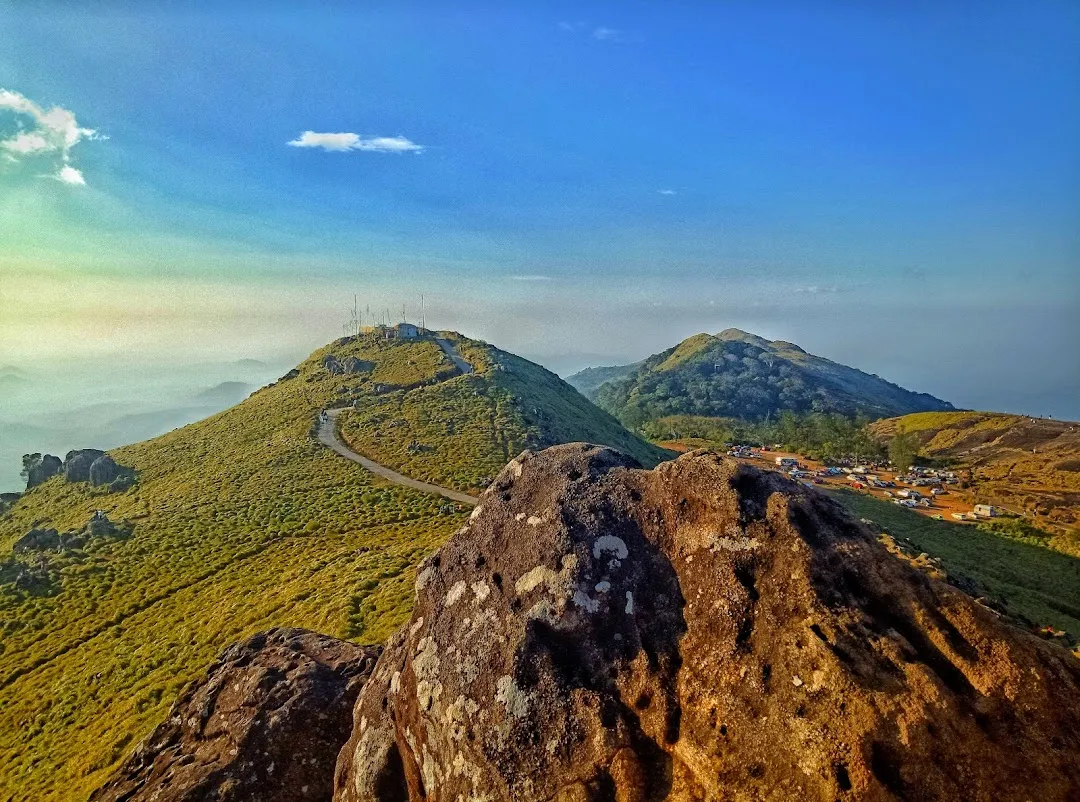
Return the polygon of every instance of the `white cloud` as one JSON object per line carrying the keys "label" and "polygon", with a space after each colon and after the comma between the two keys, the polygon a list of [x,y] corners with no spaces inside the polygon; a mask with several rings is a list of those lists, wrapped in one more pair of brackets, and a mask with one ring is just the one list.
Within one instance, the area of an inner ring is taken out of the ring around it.
{"label": "white cloud", "polygon": [[78,185],[85,185],[86,181],[81,171],[69,165],[64,165],[55,176],[56,179],[67,184]]}
{"label": "white cloud", "polygon": [[320,148],[327,151],[344,152],[355,150],[388,153],[423,152],[424,147],[402,136],[388,137],[382,136],[365,138],[355,133],[348,132],[332,133],[321,133],[308,130],[299,135],[296,139],[288,142],[288,146],[308,148]]}
{"label": "white cloud", "polygon": [[667,196],[672,196],[677,194],[677,191],[673,189],[661,189],[657,191],[659,194]]}
{"label": "white cloud", "polygon": [[544,275],[512,275],[510,279],[517,281],[535,282],[542,281],[549,281],[553,280],[552,277]]}
{"label": "white cloud", "polygon": [[0,151],[12,162],[33,158],[51,159],[53,172],[48,176],[69,184],[86,185],[82,172],[70,166],[72,148],[82,140],[106,139],[93,129],[80,127],[73,112],[58,106],[46,109],[18,92],[0,89],[0,113],[5,111],[13,115],[17,130],[6,138],[0,140]]}

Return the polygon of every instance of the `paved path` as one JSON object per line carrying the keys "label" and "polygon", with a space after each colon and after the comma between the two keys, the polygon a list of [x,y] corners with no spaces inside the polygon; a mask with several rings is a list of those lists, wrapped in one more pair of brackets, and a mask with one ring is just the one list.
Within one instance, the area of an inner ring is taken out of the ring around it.
{"label": "paved path", "polygon": [[358,463],[367,470],[393,483],[423,492],[440,495],[456,502],[475,506],[478,502],[477,498],[458,491],[413,479],[375,462],[353,451],[339,438],[336,428],[336,419],[343,410],[339,409],[327,410],[327,419],[320,424],[318,430],[318,440],[339,455]]}
{"label": "paved path", "polygon": [[464,374],[468,374],[473,372],[474,368],[458,354],[450,342],[442,338],[435,338],[435,341],[453,362],[458,369]]}

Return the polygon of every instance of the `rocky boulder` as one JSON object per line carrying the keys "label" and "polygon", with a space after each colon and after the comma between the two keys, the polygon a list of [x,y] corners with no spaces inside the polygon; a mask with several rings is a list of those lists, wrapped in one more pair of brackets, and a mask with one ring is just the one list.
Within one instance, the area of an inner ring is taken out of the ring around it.
{"label": "rocky boulder", "polygon": [[90,481],[91,467],[96,460],[105,456],[105,452],[98,449],[83,449],[67,452],[64,463],[64,471],[66,482],[79,482]]}
{"label": "rocky boulder", "polygon": [[374,665],[379,651],[300,629],[274,629],[229,647],[209,670],[205,678],[185,689],[166,719],[91,799],[97,802],[183,801],[210,800],[217,802],[296,802],[331,799],[335,755],[349,736],[352,704]]}
{"label": "rocky boulder", "polygon": [[60,549],[63,542],[62,537],[56,529],[47,529],[33,528],[13,543],[11,551],[15,554],[22,554],[30,552]]}
{"label": "rocky boulder", "polygon": [[109,455],[102,455],[95,460],[90,466],[88,474],[89,482],[94,486],[98,486],[109,485],[121,476],[123,469]]}
{"label": "rocky boulder", "polygon": [[63,463],[60,458],[49,454],[42,455],[34,454],[24,458],[24,466],[26,471],[27,485],[28,490],[41,484],[50,478],[62,472],[63,468]]}
{"label": "rocky boulder", "polygon": [[355,705],[352,736],[337,761],[335,801],[371,800],[597,800],[986,800],[1013,799],[1067,800],[1080,788],[1080,668],[1071,654],[1011,626],[967,596],[889,554],[870,532],[827,497],[778,475],[699,451],[645,472],[612,450],[576,444],[523,455],[509,464],[482,497],[468,524],[419,568],[413,617],[390,641]]}

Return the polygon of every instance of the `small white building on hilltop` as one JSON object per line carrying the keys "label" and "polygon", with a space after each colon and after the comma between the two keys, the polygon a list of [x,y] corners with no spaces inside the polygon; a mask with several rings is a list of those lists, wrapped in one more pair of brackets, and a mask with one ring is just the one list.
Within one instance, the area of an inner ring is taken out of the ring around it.
{"label": "small white building on hilltop", "polygon": [[363,326],[359,329],[362,334],[373,335],[378,339],[416,339],[428,332],[414,324],[403,322],[392,326],[377,324],[373,326]]}

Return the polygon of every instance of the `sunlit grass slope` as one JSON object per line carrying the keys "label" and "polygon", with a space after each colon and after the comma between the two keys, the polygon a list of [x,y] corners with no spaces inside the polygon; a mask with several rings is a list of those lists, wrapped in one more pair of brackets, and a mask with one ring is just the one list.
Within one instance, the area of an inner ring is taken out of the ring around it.
{"label": "sunlit grass slope", "polygon": [[509,460],[526,448],[542,448],[562,442],[587,441],[612,446],[651,466],[668,455],[634,435],[552,373],[538,365],[483,343],[448,333],[448,339],[476,372],[406,390],[356,397],[355,408],[340,418],[342,434],[352,447],[379,462],[412,477],[461,490],[479,489]]}
{"label": "sunlit grass slope", "polygon": [[1000,504],[1016,512],[1030,515],[1034,521],[1053,532],[1052,547],[1080,556],[1080,423],[998,413],[970,412],[925,412],[879,421],[871,425],[872,434],[886,441],[900,431],[912,433],[919,441],[921,455],[949,463],[957,468],[970,470],[974,496],[977,500]]}
{"label": "sunlit grass slope", "polygon": [[896,538],[907,538],[918,549],[940,559],[946,572],[973,580],[992,598],[1004,603],[1009,610],[1043,626],[1048,624],[1080,637],[1080,558],[969,526],[931,519],[890,503],[851,491],[844,490],[831,493],[856,516],[872,520]]}
{"label": "sunlit grass slope", "polygon": [[[95,495],[87,484],[67,484],[58,476],[26,494],[0,521],[0,560],[11,560],[11,544],[39,522],[62,531],[81,528],[96,508],[136,524],[131,539],[91,543],[83,553],[16,555],[53,579],[45,595],[29,595],[10,584],[0,585],[0,800],[83,800],[117,761],[160,721],[183,684],[199,675],[225,645],[270,625],[296,625],[372,643],[382,640],[407,617],[412,601],[413,566],[460,524],[461,515],[440,515],[440,499],[382,483],[314,442],[308,435],[318,410],[363,385],[411,386],[453,367],[434,344],[364,346],[352,343],[323,348],[301,366],[297,375],[258,392],[237,407],[154,440],[112,451],[118,461],[139,470],[138,485],[121,494]],[[322,365],[330,354],[367,361],[359,374],[332,377]]]}

